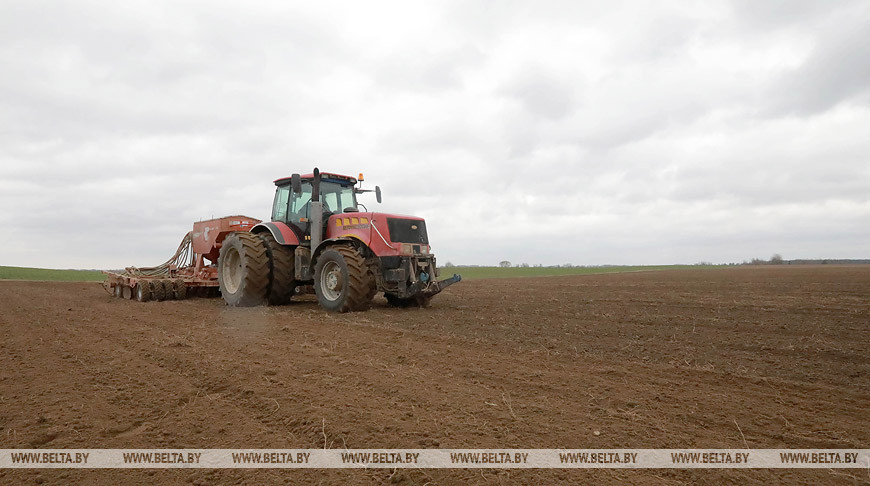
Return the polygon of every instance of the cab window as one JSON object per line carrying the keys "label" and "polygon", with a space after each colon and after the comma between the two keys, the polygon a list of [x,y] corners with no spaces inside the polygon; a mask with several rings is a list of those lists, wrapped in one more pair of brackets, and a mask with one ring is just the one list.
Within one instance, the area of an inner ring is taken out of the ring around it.
{"label": "cab window", "polygon": [[289,197],[291,187],[288,185],[277,187],[274,199],[272,217],[272,221],[279,221],[284,222],[286,221]]}
{"label": "cab window", "polygon": [[309,219],[311,195],[312,188],[310,184],[302,184],[302,192],[298,194],[293,194],[290,203],[290,211],[288,216],[290,222],[300,223],[304,218],[307,222],[308,217]]}

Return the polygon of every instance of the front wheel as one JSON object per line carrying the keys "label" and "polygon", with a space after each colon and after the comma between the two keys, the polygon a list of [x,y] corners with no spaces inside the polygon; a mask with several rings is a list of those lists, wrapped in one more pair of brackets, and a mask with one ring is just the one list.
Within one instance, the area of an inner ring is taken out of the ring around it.
{"label": "front wheel", "polygon": [[377,289],[373,273],[358,250],[349,246],[337,246],[326,250],[318,257],[315,267],[314,285],[315,293],[321,306],[328,310],[342,312],[367,310]]}

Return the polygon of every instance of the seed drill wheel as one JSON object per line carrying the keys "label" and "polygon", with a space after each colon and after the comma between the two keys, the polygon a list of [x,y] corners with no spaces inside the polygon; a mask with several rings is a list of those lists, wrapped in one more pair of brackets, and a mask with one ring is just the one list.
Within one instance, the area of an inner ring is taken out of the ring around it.
{"label": "seed drill wheel", "polygon": [[232,306],[255,306],[267,304],[270,279],[270,265],[265,243],[259,236],[245,232],[235,232],[226,237],[221,245],[218,268],[218,278],[220,286],[220,292],[227,303]]}
{"label": "seed drill wheel", "polygon": [[172,281],[173,293],[173,297],[178,300],[182,300],[186,298],[187,294],[187,288],[184,280],[180,279],[176,279]]}
{"label": "seed drill wheel", "polygon": [[367,310],[377,289],[373,272],[357,249],[350,246],[334,246],[324,251],[319,257],[315,266],[314,289],[321,306],[328,310],[340,312]]}
{"label": "seed drill wheel", "polygon": [[122,284],[118,284],[114,286],[113,291],[113,295],[116,297],[121,298],[122,296],[123,286]]}
{"label": "seed drill wheel", "polygon": [[275,239],[271,233],[265,232],[258,235],[263,241],[269,257],[270,267],[270,283],[268,295],[269,304],[274,305],[278,305],[287,304],[294,294],[295,286],[295,259],[293,247],[281,245]]}
{"label": "seed drill wheel", "polygon": [[122,298],[127,299],[132,299],[134,298],[134,294],[133,290],[130,286],[126,285],[124,285],[122,291]]}
{"label": "seed drill wheel", "polygon": [[152,299],[151,282],[147,280],[140,280],[136,286],[136,299],[140,302],[146,302]]}
{"label": "seed drill wheel", "polygon": [[165,288],[161,280],[154,280],[151,285],[152,299],[157,301],[161,301],[166,300]]}

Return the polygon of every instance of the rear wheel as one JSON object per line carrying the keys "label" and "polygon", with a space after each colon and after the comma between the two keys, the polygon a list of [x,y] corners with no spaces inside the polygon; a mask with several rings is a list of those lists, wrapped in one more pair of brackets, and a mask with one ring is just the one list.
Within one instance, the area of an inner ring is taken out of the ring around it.
{"label": "rear wheel", "polygon": [[293,251],[293,247],[279,244],[271,233],[266,232],[259,234],[265,245],[269,257],[270,267],[270,283],[268,295],[268,302],[272,305],[278,305],[287,304],[291,299],[294,294],[295,286],[295,256]]}
{"label": "rear wheel", "polygon": [[235,232],[226,237],[221,245],[218,268],[218,276],[220,287],[220,292],[228,304],[232,306],[255,306],[267,304],[270,271],[269,260],[265,244],[261,238],[251,233],[241,232]]}
{"label": "rear wheel", "polygon": [[130,286],[126,285],[124,285],[122,291],[122,298],[127,299],[132,299],[134,298],[134,294],[133,290]]}
{"label": "rear wheel", "polygon": [[121,298],[123,294],[123,284],[118,284],[114,286],[113,291],[113,295],[116,297]]}
{"label": "rear wheel", "polygon": [[318,258],[315,268],[314,289],[321,306],[328,310],[340,312],[357,311],[364,310],[368,308],[377,289],[374,275],[357,249],[349,246],[335,246],[324,251]]}
{"label": "rear wheel", "polygon": [[147,280],[140,280],[136,286],[136,299],[140,302],[146,302],[152,299],[151,282]]}

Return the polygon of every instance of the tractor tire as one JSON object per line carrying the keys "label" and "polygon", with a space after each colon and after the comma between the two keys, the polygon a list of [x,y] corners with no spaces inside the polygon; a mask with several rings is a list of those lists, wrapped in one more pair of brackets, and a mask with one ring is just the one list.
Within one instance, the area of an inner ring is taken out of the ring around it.
{"label": "tractor tire", "polygon": [[140,280],[136,286],[136,299],[140,302],[146,302],[152,299],[151,281],[145,280]]}
{"label": "tractor tire", "polygon": [[184,300],[187,295],[187,288],[185,283],[183,279],[176,279],[172,281],[173,291],[173,297],[177,300]]}
{"label": "tractor tire", "polygon": [[318,258],[315,266],[314,287],[315,293],[321,306],[328,310],[337,312],[360,311],[369,309],[373,297],[377,290],[374,273],[358,250],[350,246],[335,246],[325,250]]}
{"label": "tractor tire", "polygon": [[165,300],[175,300],[174,287],[174,281],[170,279],[163,279],[162,282],[164,288]]}
{"label": "tractor tire", "polygon": [[293,247],[279,244],[271,233],[265,232],[258,235],[264,242],[269,257],[270,267],[270,282],[268,296],[268,301],[270,305],[281,305],[289,303],[295,291],[295,258]]}
{"label": "tractor tire", "polygon": [[167,299],[164,285],[162,280],[153,280],[151,283],[151,287],[152,299],[158,301],[162,301]]}
{"label": "tractor tire", "polygon": [[407,298],[401,298],[393,294],[385,293],[384,295],[389,306],[401,308],[416,307],[427,308],[431,300],[430,296],[419,295]]}
{"label": "tractor tire", "polygon": [[270,266],[269,259],[265,244],[261,238],[254,234],[246,232],[234,232],[225,238],[221,246],[218,264],[218,276],[220,292],[228,305],[246,307],[264,305],[268,304],[268,296],[270,277]]}

